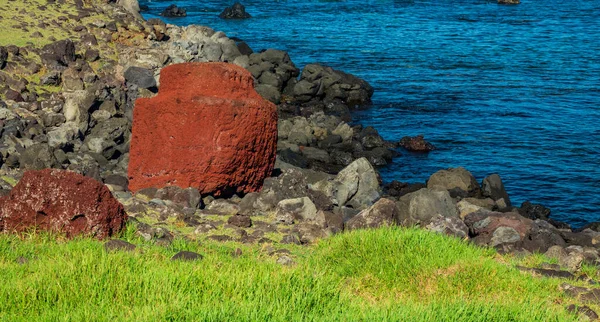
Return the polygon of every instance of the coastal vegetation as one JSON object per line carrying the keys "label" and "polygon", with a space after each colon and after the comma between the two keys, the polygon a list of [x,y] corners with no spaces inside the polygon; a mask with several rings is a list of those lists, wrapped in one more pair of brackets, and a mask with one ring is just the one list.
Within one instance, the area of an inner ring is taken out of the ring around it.
{"label": "coastal vegetation", "polygon": [[[6,321],[108,321],[112,320],[127,321],[169,320],[220,321],[226,320],[249,321],[265,320],[276,321],[361,321],[569,321],[577,319],[563,308],[573,301],[558,291],[563,280],[537,277],[517,270],[515,265],[537,265],[543,257],[539,256],[519,259],[511,256],[500,256],[493,250],[474,246],[457,239],[417,229],[391,227],[374,230],[359,230],[325,239],[310,247],[288,245],[275,249],[270,245],[245,245],[234,242],[221,243],[209,240],[176,239],[170,246],[166,247],[147,242],[135,234],[135,226],[130,223],[121,238],[138,246],[133,252],[117,251],[107,252],[100,241],[83,237],[68,241],[56,235],[36,232],[20,235],[0,235],[0,272],[4,279],[0,291],[0,319]],[[195,261],[173,261],[168,259],[181,249],[201,253],[205,258]],[[294,263],[283,265],[276,262],[278,253],[293,258]],[[587,270],[597,276],[597,270]]]}

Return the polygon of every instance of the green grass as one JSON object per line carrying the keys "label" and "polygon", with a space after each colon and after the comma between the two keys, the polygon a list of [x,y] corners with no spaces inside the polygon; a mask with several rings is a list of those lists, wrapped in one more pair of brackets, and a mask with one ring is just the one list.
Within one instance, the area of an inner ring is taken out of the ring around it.
{"label": "green grass", "polygon": [[[390,228],[341,234],[324,240],[311,247],[287,246],[297,264],[290,267],[278,265],[275,257],[269,256],[265,245],[246,245],[205,241],[197,242],[177,240],[167,248],[144,242],[135,236],[133,227],[128,227],[122,238],[138,245],[136,252],[105,253],[101,242],[89,239],[66,240],[46,234],[32,234],[24,236],[0,235],[0,320],[7,321],[331,321],[570,321],[577,319],[562,309],[569,301],[558,292],[558,285],[565,281],[537,278],[518,271],[509,263],[502,263],[493,251],[472,246],[458,240],[414,229]],[[195,251],[204,255],[204,260],[195,262],[171,262],[169,257],[181,250]],[[244,252],[240,258],[234,258],[230,255],[238,246]],[[17,262],[20,257],[28,258],[28,262],[22,265]]]}

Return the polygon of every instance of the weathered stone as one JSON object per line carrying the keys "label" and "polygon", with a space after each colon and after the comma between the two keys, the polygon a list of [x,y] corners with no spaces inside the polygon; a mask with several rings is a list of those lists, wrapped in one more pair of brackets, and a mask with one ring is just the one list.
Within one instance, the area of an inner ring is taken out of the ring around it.
{"label": "weathered stone", "polygon": [[303,197],[301,198],[281,200],[277,205],[276,214],[276,220],[285,224],[291,224],[299,220],[314,220],[317,214],[317,209],[312,201],[307,197]]}
{"label": "weathered stone", "polygon": [[454,217],[445,217],[440,215],[436,215],[426,227],[426,229],[434,232],[453,236],[464,239],[468,237],[469,229],[460,218]]}
{"label": "weathered stone", "polygon": [[207,205],[206,210],[212,213],[220,214],[225,215],[237,215],[240,211],[240,206],[232,201],[225,199],[218,199],[213,201]]}
{"label": "weathered stone", "polygon": [[195,209],[199,207],[201,200],[201,194],[197,189],[193,188],[188,188],[184,189],[176,186],[169,186],[157,190],[154,197],[164,200],[169,200],[176,204],[181,206],[190,208]]}
{"label": "weathered stone", "polygon": [[375,228],[394,225],[398,219],[399,211],[395,202],[389,199],[382,198],[370,207],[360,212],[359,214],[347,221],[345,226],[347,230],[363,229],[370,228]]}
{"label": "weathered stone", "polygon": [[460,166],[459,168],[452,168],[445,170],[441,170],[431,175],[427,182],[427,187],[431,189],[444,189],[450,191],[457,189],[469,195],[477,195],[480,191],[479,185],[474,177],[470,172]]}
{"label": "weathered stone", "polygon": [[510,199],[504,187],[502,180],[498,174],[493,174],[483,179],[482,185],[482,191],[484,196],[492,198],[495,201],[500,199],[504,199],[504,204],[505,202],[506,207],[510,207],[511,205]]}
{"label": "weathered stone", "polygon": [[42,49],[41,54],[42,62],[48,66],[52,68],[62,66],[68,66],[70,63],[75,61],[75,47],[74,42],[69,39],[65,39],[46,45]]}
{"label": "weathered stone", "polygon": [[153,71],[141,67],[131,66],[125,71],[124,76],[126,80],[129,84],[133,84],[141,88],[146,88],[144,89],[153,88],[157,86]]}
{"label": "weathered stone", "polygon": [[27,171],[8,196],[0,198],[0,230],[7,232],[16,231],[22,231],[33,228],[64,233],[69,237],[82,234],[89,235],[102,239],[118,233],[124,228],[127,216],[122,205],[115,199],[104,185],[94,180],[69,171],[47,169],[39,171]]}
{"label": "weathered stone", "polygon": [[503,244],[509,244],[520,243],[529,235],[533,222],[529,219],[523,217],[516,213],[482,212],[476,212],[468,215],[464,218],[465,224],[469,227],[471,235],[475,236],[473,239],[476,244],[480,245],[497,246]]}
{"label": "weathered stone", "polygon": [[454,203],[448,192],[444,190],[435,190],[424,188],[415,192],[407,194],[400,198],[397,204],[399,210],[398,223],[404,226],[411,226],[417,224],[423,226],[427,226],[437,216],[458,218],[458,212]]}
{"label": "weathered stone", "polygon": [[234,215],[228,219],[227,223],[231,225],[243,228],[248,228],[252,226],[252,221],[249,216],[238,215]]}
{"label": "weathered stone", "polygon": [[352,206],[355,209],[364,209],[372,205],[380,197],[380,191],[378,175],[373,167],[364,157],[355,161],[339,172],[332,182],[331,188],[334,204],[339,206],[346,205]]}
{"label": "weathered stone", "polygon": [[28,147],[24,152],[20,155],[19,160],[20,167],[27,170],[39,170],[43,169],[48,168],[58,167],[59,165],[52,151],[48,145],[40,143],[38,143]]}
{"label": "weathered stone", "polygon": [[158,96],[150,99],[139,99],[135,108],[131,143],[129,168],[130,190],[135,191],[146,187],[172,185],[183,187],[197,187],[202,194],[224,195],[257,191],[261,188],[264,178],[271,174],[276,157],[277,119],[276,107],[263,99],[253,90],[253,79],[249,72],[235,65],[220,63],[190,63],[168,66],[161,71],[161,88]]}

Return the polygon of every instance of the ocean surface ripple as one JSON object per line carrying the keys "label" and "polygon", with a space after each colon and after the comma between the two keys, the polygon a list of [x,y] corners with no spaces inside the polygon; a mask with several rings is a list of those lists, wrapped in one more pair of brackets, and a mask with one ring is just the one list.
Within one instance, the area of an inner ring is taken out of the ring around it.
{"label": "ocean surface ripple", "polygon": [[320,62],[364,78],[376,88],[373,108],[355,113],[356,122],[376,127],[384,138],[398,141],[402,136],[422,134],[440,149],[426,155],[405,152],[390,165],[380,168],[384,181],[424,182],[433,172],[443,168],[464,166],[480,180],[491,172],[500,174],[514,205],[527,200],[552,208],[552,218],[578,226],[600,219],[600,0],[546,1],[523,0],[518,6],[503,6],[487,0],[434,1],[406,0],[277,0],[273,1],[245,0],[246,10],[254,17],[244,20],[222,20],[217,16],[231,2],[210,0],[168,1],[139,1],[150,8],[144,17],[155,18],[167,5],[176,4],[187,9],[188,16],[184,18],[163,18],[166,22],[179,25],[199,24],[223,31],[229,36],[243,38],[255,51],[272,47],[287,51],[300,69],[307,63]]}

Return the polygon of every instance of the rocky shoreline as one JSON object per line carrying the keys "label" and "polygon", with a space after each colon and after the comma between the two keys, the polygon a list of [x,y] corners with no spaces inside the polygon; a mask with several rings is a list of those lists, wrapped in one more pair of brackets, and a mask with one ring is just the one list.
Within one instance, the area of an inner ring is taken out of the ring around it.
{"label": "rocky shoreline", "polygon": [[[51,1],[41,12],[57,14],[44,20],[65,32],[65,40],[48,39],[44,45],[0,46],[0,78],[2,82],[0,108],[0,175],[0,195],[8,196],[25,171],[52,168],[71,170],[103,183],[124,206],[130,221],[137,224],[138,234],[147,240],[167,244],[176,237],[274,244],[282,243],[309,244],[345,230],[373,228],[385,225],[416,226],[465,239],[479,245],[494,247],[500,251],[521,254],[539,252],[557,258],[562,267],[576,273],[583,262],[599,265],[600,225],[593,223],[582,229],[573,230],[566,224],[553,221],[547,208],[527,203],[514,208],[498,175],[492,174],[480,182],[464,168],[439,170],[424,183],[404,183],[396,181],[383,186],[374,166],[383,166],[392,161],[399,146],[418,151],[429,151],[435,148],[420,137],[404,139],[400,142],[386,142],[374,128],[350,123],[352,109],[368,106],[374,89],[364,80],[319,64],[310,64],[299,70],[286,52],[271,49],[256,53],[244,42],[203,26],[177,27],[155,19],[143,21],[132,5],[119,6],[109,1],[76,1],[75,5]],[[277,159],[273,175],[266,179],[260,192],[216,198],[192,188],[183,189],[178,187],[148,188],[131,193],[127,173],[134,103],[136,99],[154,97],[160,87],[160,70],[173,63],[208,62],[231,62],[248,70],[255,79],[255,89],[261,96],[277,105],[278,115]],[[0,221],[6,223],[10,214],[3,212]],[[33,27],[24,23],[19,29],[29,30]]]}

